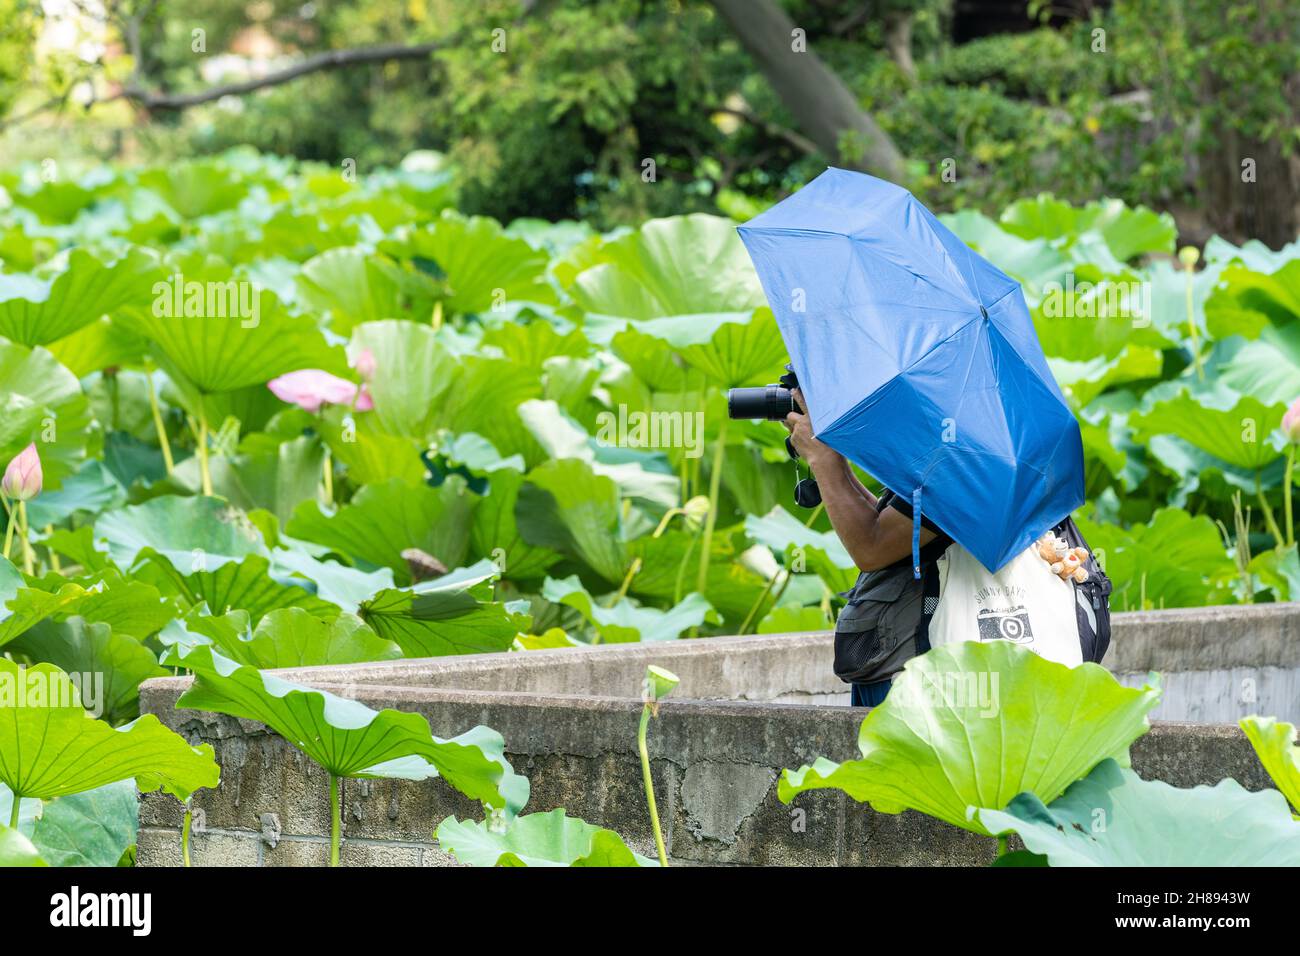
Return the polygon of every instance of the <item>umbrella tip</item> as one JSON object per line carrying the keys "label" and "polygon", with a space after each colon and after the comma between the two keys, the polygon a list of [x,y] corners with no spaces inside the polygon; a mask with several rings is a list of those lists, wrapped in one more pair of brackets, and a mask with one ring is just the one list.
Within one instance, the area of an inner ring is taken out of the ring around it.
{"label": "umbrella tip", "polygon": [[988,313],[986,308],[982,304],[980,307],[981,316],[986,320],[988,319]]}

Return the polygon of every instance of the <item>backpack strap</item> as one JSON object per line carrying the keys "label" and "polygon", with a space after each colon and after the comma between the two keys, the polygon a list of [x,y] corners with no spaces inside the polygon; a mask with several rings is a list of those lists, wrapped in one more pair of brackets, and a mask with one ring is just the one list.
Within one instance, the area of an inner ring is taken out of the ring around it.
{"label": "backpack strap", "polygon": [[924,654],[931,649],[929,634],[930,623],[937,609],[940,595],[940,582],[937,561],[931,561],[925,566],[922,584],[922,614],[916,633],[916,655]]}

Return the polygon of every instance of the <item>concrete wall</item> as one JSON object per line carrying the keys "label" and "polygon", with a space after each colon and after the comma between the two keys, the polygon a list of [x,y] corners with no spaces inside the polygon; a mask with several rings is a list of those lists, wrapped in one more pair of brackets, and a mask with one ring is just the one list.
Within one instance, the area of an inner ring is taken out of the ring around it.
{"label": "concrete wall", "polygon": [[[777,801],[775,782],[781,768],[798,766],[821,754],[842,760],[856,755],[856,734],[864,711],[822,703],[844,694],[829,668],[831,648],[828,634],[729,638],[397,662],[281,672],[284,677],[379,706],[421,712],[438,735],[451,736],[481,722],[503,733],[510,761],[532,781],[531,812],[562,806],[571,814],[617,830],[640,852],[653,853],[636,749],[640,681],[647,663],[659,663],[681,676],[683,699],[666,701],[651,726],[650,745],[656,790],[672,861],[693,864],[982,864],[991,859],[992,843],[915,813],[880,815],[833,791],[808,794],[790,808]],[[192,849],[196,865],[301,865],[327,862],[329,825],[325,774],[255,722],[173,708],[187,679],[149,680],[142,689],[142,706],[193,741],[212,742],[224,770],[222,787],[196,795],[199,822]],[[1268,607],[1119,615],[1110,666],[1127,675],[1157,669],[1216,687],[1240,671],[1287,670],[1300,665],[1300,604]],[[448,814],[481,817],[480,809],[437,781],[345,781],[343,861],[351,864],[444,865],[450,862],[431,838],[437,823]],[[1133,747],[1136,771],[1181,786],[1210,784],[1230,775],[1254,790],[1269,784],[1245,737],[1231,725],[1162,723]],[[167,796],[142,796],[138,865],[178,864],[181,807]]]}

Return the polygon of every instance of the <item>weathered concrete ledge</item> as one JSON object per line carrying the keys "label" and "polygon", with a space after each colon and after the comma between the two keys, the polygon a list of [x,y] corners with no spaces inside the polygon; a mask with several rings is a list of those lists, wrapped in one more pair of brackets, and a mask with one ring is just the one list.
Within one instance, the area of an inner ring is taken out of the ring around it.
{"label": "weathered concrete ledge", "polygon": [[[803,796],[790,808],[775,798],[778,772],[824,755],[841,760],[856,755],[856,734],[864,711],[822,702],[843,697],[843,687],[830,672],[829,634],[729,638],[433,659],[279,672],[281,676],[368,703],[422,713],[438,735],[450,736],[482,723],[503,733],[511,763],[532,782],[529,812],[564,806],[569,813],[621,832],[641,852],[653,852],[636,748],[640,684],[646,663],[659,663],[679,673],[684,698],[665,701],[649,735],[653,772],[671,858],[678,863],[728,865],[984,864],[991,860],[992,843],[917,814],[880,815],[831,790]],[[254,722],[174,708],[187,678],[151,680],[142,687],[141,706],[195,742],[212,742],[224,770],[221,788],[196,794],[196,865],[322,865],[327,859],[329,823],[325,775],[278,737]],[[1289,671],[1300,665],[1300,604],[1118,615],[1109,664],[1120,673],[1154,670],[1211,685],[1248,670],[1262,689],[1264,670]],[[481,809],[437,781],[345,781],[343,861],[358,865],[447,865],[431,834],[447,814],[480,817]],[[1270,784],[1246,739],[1232,724],[1160,723],[1133,747],[1133,766],[1140,774],[1182,786],[1210,784],[1230,775],[1254,790]],[[180,806],[168,796],[147,795],[141,798],[140,866],[179,863]],[[1247,712],[1278,713],[1259,698]],[[1252,665],[1255,651],[1269,664]]]}

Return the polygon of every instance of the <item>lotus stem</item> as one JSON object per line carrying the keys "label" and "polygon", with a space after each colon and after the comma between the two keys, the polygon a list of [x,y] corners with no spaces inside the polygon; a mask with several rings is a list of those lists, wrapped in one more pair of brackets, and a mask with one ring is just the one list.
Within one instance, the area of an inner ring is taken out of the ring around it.
{"label": "lotus stem", "polygon": [[638,734],[638,746],[641,760],[643,781],[658,855],[661,866],[667,867],[668,863],[654,792],[647,743],[647,733],[651,712],[651,703],[646,703],[643,708]]}
{"label": "lotus stem", "polygon": [[339,781],[337,775],[330,774],[329,792],[331,808],[331,826],[330,867],[339,867],[339,857],[341,818],[341,809],[339,795]]}
{"label": "lotus stem", "polygon": [[710,560],[712,539],[717,517],[722,472],[725,458],[726,438],[729,419],[724,416],[720,422],[709,485],[709,499],[710,507],[705,519],[701,558],[697,580],[697,589],[703,596],[707,589],[709,564]]}
{"label": "lotus stem", "polygon": [[1293,501],[1292,497],[1293,485],[1293,473],[1296,449],[1296,445],[1293,443],[1288,445],[1284,482],[1284,516],[1286,528],[1286,543],[1288,547],[1295,544],[1293,516]]}
{"label": "lotus stem", "polygon": [[147,390],[152,416],[166,468],[166,474],[170,477],[174,470],[174,461],[169,441],[164,424],[152,376],[152,368],[146,368],[146,378]]}
{"label": "lotus stem", "polygon": [[[785,569],[778,567],[750,609],[743,621],[737,633],[741,635],[747,634],[747,629],[764,601],[771,592],[777,580]],[[788,581],[789,572],[785,572]]]}
{"label": "lotus stem", "polygon": [[[62,574],[61,563],[57,552],[46,543],[46,548],[51,567],[54,572]],[[53,524],[48,524],[43,531],[47,538],[53,534]]]}
{"label": "lotus stem", "polygon": [[34,574],[35,563],[34,558],[34,552],[30,544],[28,520],[27,516],[26,501],[19,500],[18,505],[18,513],[23,556],[23,571],[29,575]]}
{"label": "lotus stem", "polygon": [[7,514],[6,529],[3,552],[4,559],[8,560],[11,555],[16,519],[14,512],[7,499],[0,495],[0,502],[2,500]]}
{"label": "lotus stem", "polygon": [[1283,545],[1285,538],[1277,524],[1271,506],[1260,484],[1260,472],[1256,470],[1256,493],[1267,528],[1279,547]]}
{"label": "lotus stem", "polygon": [[432,328],[436,330],[440,328],[443,322],[443,304],[441,300],[437,300],[434,305],[431,321]]}
{"label": "lotus stem", "polygon": [[185,806],[181,837],[181,844],[183,863],[184,867],[191,868],[190,844],[192,820],[192,810],[188,800]]}
{"label": "lotus stem", "polygon": [[334,502],[334,497],[332,467],[332,458],[330,449],[327,444],[324,448],[323,469],[323,475],[324,493],[326,501],[332,506]]}
{"label": "lotus stem", "polygon": [[19,823],[21,798],[15,791],[12,795],[12,804],[9,825],[10,829],[17,830]]}
{"label": "lotus stem", "polygon": [[1199,380],[1204,381],[1205,375],[1199,352],[1199,338],[1194,315],[1193,293],[1194,283],[1194,262],[1186,264],[1186,310],[1191,341],[1194,366]]}
{"label": "lotus stem", "polygon": [[1008,848],[1009,842],[1006,834],[1001,834],[997,837],[998,845],[998,851],[997,855],[1000,857],[1005,856],[1008,852]]}
{"label": "lotus stem", "polygon": [[213,493],[210,469],[208,442],[208,426],[205,409],[200,398],[199,409],[197,439],[202,495],[211,497]]}
{"label": "lotus stem", "polygon": [[608,603],[606,607],[612,607],[626,596],[632,580],[641,568],[643,563],[641,558],[639,557],[633,559],[619,589]]}

